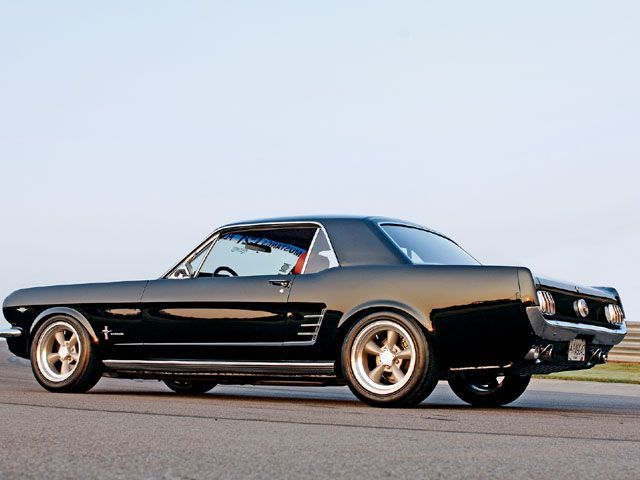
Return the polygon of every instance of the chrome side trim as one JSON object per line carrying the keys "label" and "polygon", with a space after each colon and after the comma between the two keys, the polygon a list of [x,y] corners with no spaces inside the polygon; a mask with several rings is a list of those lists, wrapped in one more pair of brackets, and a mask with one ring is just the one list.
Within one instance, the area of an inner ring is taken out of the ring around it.
{"label": "chrome side trim", "polygon": [[270,374],[285,375],[290,374],[331,375],[335,374],[335,362],[266,362],[244,361],[206,361],[184,360],[104,360],[103,364],[108,368],[116,370],[138,371],[142,370],[147,371],[204,372],[214,374],[222,374],[233,373],[246,375],[251,374]]}
{"label": "chrome side trim", "polygon": [[36,325],[43,319],[57,314],[70,316],[80,322],[87,331],[95,343],[100,342],[94,330],[88,320],[80,313],[74,309],[67,307],[54,307],[46,310],[39,314],[33,322],[30,328],[29,334],[31,336]]}
{"label": "chrome side trim", "polygon": [[116,343],[112,345],[121,346],[240,346],[244,347],[248,346],[265,347],[275,347],[282,346],[282,342],[153,342],[145,343],[139,342],[141,343]]}
{"label": "chrome side trim", "polygon": [[0,338],[15,338],[20,336],[23,334],[23,330],[21,328],[17,327],[13,327],[8,329],[2,330],[0,330]]}
{"label": "chrome side trim", "polygon": [[[223,226],[215,230],[179,261],[171,267],[168,271],[163,274],[160,278],[166,278],[179,266],[188,259],[195,253],[200,251],[208,242],[213,240],[217,236],[224,232],[252,228],[285,227],[290,225],[293,226],[306,225],[315,226],[323,231],[327,239],[330,248],[338,262],[338,268],[339,266],[339,261],[328,234],[323,224],[315,221],[294,221],[290,222],[271,222],[248,224],[240,224]],[[203,258],[203,264],[207,260]],[[309,252],[312,250],[309,247]]]}
{"label": "chrome side trim", "polygon": [[509,364],[501,366],[486,366],[470,367],[466,367],[450,368],[449,371],[465,371],[488,370],[497,370],[508,369],[512,367],[513,365],[514,364],[510,363]]}

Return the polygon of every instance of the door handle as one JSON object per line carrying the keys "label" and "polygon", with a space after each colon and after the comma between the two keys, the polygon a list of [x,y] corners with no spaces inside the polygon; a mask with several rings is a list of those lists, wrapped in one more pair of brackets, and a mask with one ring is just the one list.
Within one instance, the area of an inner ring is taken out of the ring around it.
{"label": "door handle", "polygon": [[269,283],[273,285],[278,286],[285,288],[289,287],[291,282],[288,280],[269,280]]}

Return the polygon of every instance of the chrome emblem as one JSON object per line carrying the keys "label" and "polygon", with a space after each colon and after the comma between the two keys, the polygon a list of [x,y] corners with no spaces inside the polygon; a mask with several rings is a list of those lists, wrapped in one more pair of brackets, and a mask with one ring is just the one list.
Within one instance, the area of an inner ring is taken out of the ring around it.
{"label": "chrome emblem", "polygon": [[100,332],[104,335],[105,340],[109,340],[110,336],[122,336],[126,335],[122,332],[115,332],[111,330],[105,325],[104,329]]}
{"label": "chrome emblem", "polygon": [[589,313],[589,309],[586,300],[582,299],[580,299],[575,301],[573,305],[576,315],[580,317],[587,317]]}
{"label": "chrome emblem", "polygon": [[109,330],[108,326],[105,326],[103,330],[100,332],[104,334],[104,336],[105,340],[109,340],[109,334],[113,332],[110,330]]}

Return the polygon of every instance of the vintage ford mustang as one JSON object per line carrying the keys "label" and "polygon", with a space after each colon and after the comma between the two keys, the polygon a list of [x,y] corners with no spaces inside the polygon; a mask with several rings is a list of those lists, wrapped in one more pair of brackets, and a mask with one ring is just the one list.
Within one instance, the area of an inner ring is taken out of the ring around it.
{"label": "vintage ford mustang", "polygon": [[515,401],[525,390],[532,374],[589,368],[606,360],[609,350],[624,338],[626,329],[620,297],[614,288],[579,286],[536,277],[524,267],[484,266],[448,237],[419,225],[395,219],[371,217],[307,217],[243,222],[224,226],[213,233],[158,280],[45,287],[18,290],[5,300],[2,311],[12,328],[1,332],[13,354],[30,359],[37,382],[50,391],[86,392],[103,376],[160,379],[178,393],[204,393],[218,384],[251,384],[348,385],[359,399],[374,406],[412,406],[429,396],[439,379],[446,379],[459,398],[473,405],[496,406]]}

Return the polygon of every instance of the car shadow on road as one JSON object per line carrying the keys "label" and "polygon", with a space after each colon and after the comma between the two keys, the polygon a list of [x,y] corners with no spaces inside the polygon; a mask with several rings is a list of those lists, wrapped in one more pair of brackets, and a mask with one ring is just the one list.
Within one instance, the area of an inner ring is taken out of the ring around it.
{"label": "car shadow on road", "polygon": [[149,390],[112,390],[104,388],[97,388],[86,395],[134,397],[151,399],[156,398],[162,401],[172,400],[178,403],[185,401],[191,402],[216,402],[221,401],[226,404],[236,402],[241,406],[246,406],[249,401],[252,405],[256,402],[282,407],[289,406],[300,406],[322,408],[338,408],[365,413],[370,412],[415,412],[442,411],[480,413],[543,413],[588,414],[601,413],[611,407],[603,404],[597,404],[589,407],[577,406],[563,406],[550,404],[543,406],[522,405],[517,403],[496,408],[476,407],[460,403],[452,397],[451,402],[438,399],[434,401],[427,400],[418,406],[410,408],[377,408],[366,405],[348,393],[342,398],[329,397],[325,395],[296,391],[294,396],[291,392],[275,391],[261,392],[255,391],[239,392],[217,392],[213,391],[205,394],[178,394],[169,391]]}

